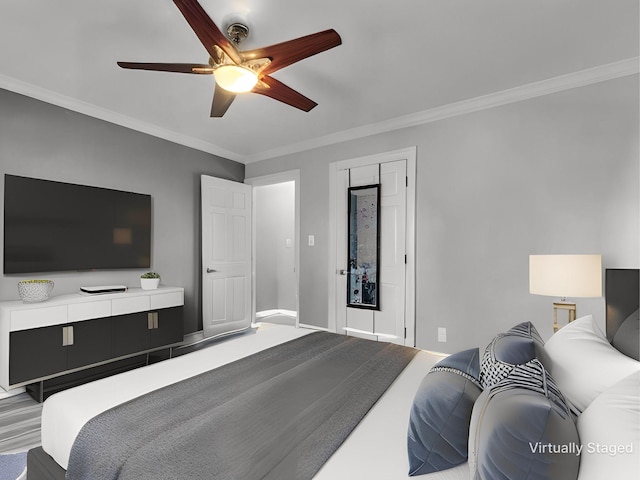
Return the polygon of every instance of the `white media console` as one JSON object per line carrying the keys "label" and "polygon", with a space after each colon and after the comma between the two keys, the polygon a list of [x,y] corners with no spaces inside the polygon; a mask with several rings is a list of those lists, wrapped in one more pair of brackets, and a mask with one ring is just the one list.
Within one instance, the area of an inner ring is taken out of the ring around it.
{"label": "white media console", "polygon": [[155,290],[132,288],[125,292],[95,295],[75,294],[55,296],[46,301],[38,303],[24,303],[20,300],[0,302],[0,387],[6,390],[34,384],[38,386],[36,396],[42,400],[46,387],[44,381],[119,361],[154,351],[180,345],[183,341],[183,319],[184,289],[179,287],[161,287]]}

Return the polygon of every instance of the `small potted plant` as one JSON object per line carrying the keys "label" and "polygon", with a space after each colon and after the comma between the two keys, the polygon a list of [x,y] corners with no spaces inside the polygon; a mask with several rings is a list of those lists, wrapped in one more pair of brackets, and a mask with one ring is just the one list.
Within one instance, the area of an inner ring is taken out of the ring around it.
{"label": "small potted plant", "polygon": [[142,289],[146,290],[150,290],[157,289],[159,285],[160,281],[160,274],[153,272],[148,272],[141,275],[140,280]]}

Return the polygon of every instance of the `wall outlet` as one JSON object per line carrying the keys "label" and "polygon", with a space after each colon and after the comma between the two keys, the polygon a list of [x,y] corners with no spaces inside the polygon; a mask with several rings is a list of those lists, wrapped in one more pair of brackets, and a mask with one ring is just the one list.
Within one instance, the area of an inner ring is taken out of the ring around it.
{"label": "wall outlet", "polygon": [[314,246],[315,244],[315,236],[313,235],[309,235],[308,238],[308,245],[310,246]]}
{"label": "wall outlet", "polygon": [[440,327],[438,329],[438,342],[447,342],[447,335],[446,328]]}

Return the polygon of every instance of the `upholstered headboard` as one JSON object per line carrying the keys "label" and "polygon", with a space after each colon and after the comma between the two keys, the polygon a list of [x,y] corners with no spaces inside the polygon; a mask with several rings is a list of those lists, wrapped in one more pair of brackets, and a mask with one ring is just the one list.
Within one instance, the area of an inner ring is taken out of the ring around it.
{"label": "upholstered headboard", "polygon": [[640,345],[639,328],[640,322],[638,310],[640,303],[640,269],[606,269],[605,276],[606,322],[606,331],[607,339],[619,350],[627,355],[640,360],[639,355]]}

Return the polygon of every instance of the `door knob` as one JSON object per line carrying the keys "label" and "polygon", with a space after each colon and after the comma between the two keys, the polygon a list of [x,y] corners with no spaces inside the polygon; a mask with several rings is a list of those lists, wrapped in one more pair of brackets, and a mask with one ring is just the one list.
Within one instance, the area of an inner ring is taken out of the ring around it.
{"label": "door knob", "polygon": [[343,269],[342,268],[339,272],[340,275],[346,275],[350,273],[349,270]]}
{"label": "door knob", "polygon": [[213,273],[217,271],[215,269],[207,268],[206,271],[208,273]]}

